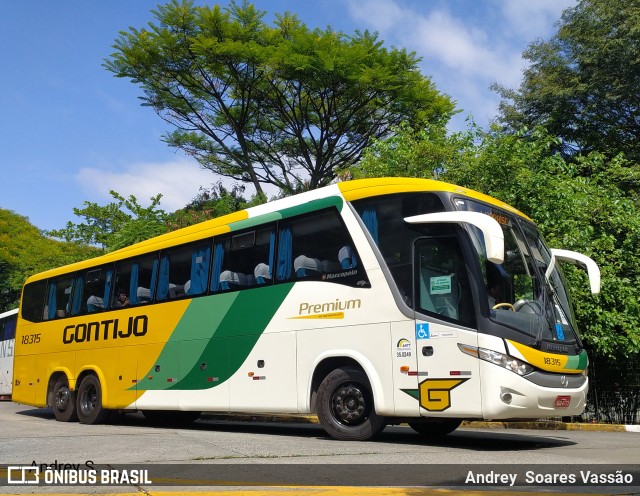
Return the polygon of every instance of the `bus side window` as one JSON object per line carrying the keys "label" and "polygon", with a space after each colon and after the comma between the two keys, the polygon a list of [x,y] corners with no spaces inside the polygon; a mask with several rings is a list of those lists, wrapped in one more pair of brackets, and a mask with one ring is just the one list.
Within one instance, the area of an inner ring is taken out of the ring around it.
{"label": "bus side window", "polygon": [[158,281],[157,300],[162,301],[187,296],[196,296],[206,292],[210,260],[211,240],[165,250],[161,253]]}
{"label": "bus side window", "polygon": [[73,276],[70,274],[50,279],[48,283],[45,308],[43,316],[43,320],[51,320],[64,317],[70,315],[71,296],[73,283]]}
{"label": "bus side window", "polygon": [[46,298],[47,280],[41,280],[25,285],[22,297],[21,313],[23,318],[31,322],[41,322],[45,317],[44,308],[46,304]]}
{"label": "bus side window", "polygon": [[213,292],[245,289],[250,287],[267,285],[271,283],[275,256],[275,226],[269,225],[254,230],[246,231],[237,234],[222,236],[216,238],[211,284],[211,288]]}
{"label": "bus side window", "polygon": [[359,258],[352,240],[336,209],[327,209],[281,222],[279,238],[276,276],[278,281],[299,280],[327,280],[337,283],[362,286],[368,285],[364,269],[359,262]]}
{"label": "bus side window", "polygon": [[8,340],[15,339],[15,335],[17,320],[17,315],[14,315],[5,321],[3,333],[4,333],[3,339]]}
{"label": "bus side window", "polygon": [[101,312],[107,308],[110,297],[111,289],[111,283],[113,271],[110,265],[100,268],[88,270],[76,278],[74,289],[74,295],[72,307],[72,315],[81,315],[87,313]]}
{"label": "bus side window", "polygon": [[111,305],[112,309],[121,306],[118,302],[118,297],[120,293],[125,294],[128,298],[128,305],[137,305],[151,302],[154,296],[159,263],[157,253],[155,253],[132,259],[126,260],[116,265],[114,289]]}

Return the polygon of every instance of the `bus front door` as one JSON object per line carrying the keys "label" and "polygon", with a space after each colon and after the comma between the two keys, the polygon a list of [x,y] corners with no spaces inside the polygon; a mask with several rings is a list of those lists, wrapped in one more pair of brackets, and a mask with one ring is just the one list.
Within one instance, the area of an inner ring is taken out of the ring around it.
{"label": "bus front door", "polygon": [[462,352],[461,347],[468,346],[477,347],[478,340],[475,328],[475,313],[468,269],[458,239],[455,235],[421,238],[414,244],[414,281],[415,333],[418,368],[418,397],[421,415],[427,417],[444,417],[465,418],[482,416],[479,365],[478,359]]}

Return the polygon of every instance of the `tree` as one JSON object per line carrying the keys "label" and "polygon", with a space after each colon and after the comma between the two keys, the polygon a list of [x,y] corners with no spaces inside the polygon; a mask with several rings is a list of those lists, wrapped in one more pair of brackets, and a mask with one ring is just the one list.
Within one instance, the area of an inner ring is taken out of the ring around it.
{"label": "tree", "polygon": [[0,280],[2,284],[0,288],[0,312],[14,308],[18,305],[21,290],[26,278],[36,273],[56,267],[92,257],[98,255],[98,250],[92,247],[75,243],[65,243],[47,238],[34,226],[26,218],[8,210],[0,209]]}
{"label": "tree", "polygon": [[524,56],[531,63],[518,90],[511,90],[498,86],[493,86],[503,98],[500,109],[500,122],[513,132],[525,126],[531,129],[538,125],[544,125],[552,135],[562,138],[562,151],[568,155],[598,151],[612,158],[622,151],[631,161],[640,162],[640,42],[640,9],[637,1],[619,0],[580,0],[575,7],[564,11],[557,32],[549,41],[538,41],[530,45]]}
{"label": "tree", "polygon": [[371,139],[386,136],[392,127],[405,120],[417,129],[427,125],[444,126],[454,111],[454,105],[448,96],[439,93],[429,79],[418,71],[419,57],[405,50],[385,48],[375,34],[358,32],[350,36],[331,30],[309,29],[292,14],[277,15],[273,27],[264,22],[265,14],[249,3],[196,7],[190,0],[174,1],[153,11],[156,21],[145,28],[122,32],[114,45],[115,51],[104,66],[118,77],[128,78],[143,89],[143,105],[149,106],[176,129],[162,138],[169,144],[196,158],[202,166],[218,174],[252,184],[258,193],[263,193],[262,184],[274,184],[286,194],[325,185],[334,179],[337,170],[356,163]]}
{"label": "tree", "polygon": [[256,205],[264,203],[267,199],[262,195],[257,194],[248,200],[242,196],[246,190],[244,186],[235,185],[230,189],[226,188],[220,181],[207,189],[201,187],[198,194],[187,206],[168,215],[167,224],[170,230],[173,230],[185,227],[214,218],[229,214]]}
{"label": "tree", "polygon": [[373,140],[370,146],[365,149],[361,160],[356,164],[342,171],[342,177],[346,179],[355,179],[371,177],[413,177],[429,179],[437,179],[449,168],[450,164],[458,163],[465,152],[471,150],[480,130],[472,124],[467,132],[447,133],[445,129],[438,126],[431,126],[424,129],[414,130],[405,123],[401,123],[388,138]]}
{"label": "tree", "polygon": [[600,355],[620,356],[640,352],[640,225],[640,212],[634,195],[624,187],[634,175],[637,165],[626,160],[621,156],[609,159],[603,154],[595,152],[568,160],[555,151],[561,140],[551,135],[542,127],[513,134],[494,130],[486,133],[472,125],[467,132],[447,138],[437,154],[433,154],[434,145],[428,135],[402,132],[383,143],[376,143],[367,151],[356,173],[360,177],[407,175],[418,177],[433,177],[435,168],[440,179],[481,191],[509,203],[534,219],[550,246],[578,251],[591,256],[600,266],[602,277],[602,293],[596,296],[590,294],[586,274],[570,266],[563,265],[573,295],[578,325],[588,346]]}
{"label": "tree", "polygon": [[161,193],[152,198],[149,207],[142,207],[133,194],[126,198],[114,191],[110,191],[111,196],[117,201],[101,206],[93,202],[83,202],[84,208],[73,208],[74,215],[85,219],[84,223],[75,224],[69,221],[64,229],[46,231],[47,235],[70,242],[99,245],[106,251],[112,251],[167,232],[169,229],[166,224],[167,215],[163,210],[155,208],[159,205],[161,198]]}

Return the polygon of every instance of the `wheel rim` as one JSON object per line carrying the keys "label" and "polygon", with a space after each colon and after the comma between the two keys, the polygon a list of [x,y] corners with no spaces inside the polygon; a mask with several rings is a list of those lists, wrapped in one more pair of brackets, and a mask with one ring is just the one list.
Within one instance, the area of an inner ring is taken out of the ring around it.
{"label": "wheel rim", "polygon": [[84,388],[80,404],[81,409],[83,414],[86,416],[90,415],[95,409],[98,403],[98,392],[96,387],[92,384],[85,388]]}
{"label": "wheel rim", "polygon": [[336,420],[342,424],[351,426],[360,424],[365,421],[368,415],[369,404],[361,386],[357,384],[350,383],[341,386],[336,389],[332,397],[332,413]]}
{"label": "wheel rim", "polygon": [[65,411],[69,407],[70,397],[70,391],[67,386],[63,386],[58,389],[55,398],[55,406],[57,410],[61,411]]}

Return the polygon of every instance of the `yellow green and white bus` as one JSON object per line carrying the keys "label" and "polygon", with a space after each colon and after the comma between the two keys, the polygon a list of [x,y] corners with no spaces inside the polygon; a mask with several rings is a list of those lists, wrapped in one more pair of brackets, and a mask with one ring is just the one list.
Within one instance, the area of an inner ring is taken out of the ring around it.
{"label": "yellow green and white bus", "polygon": [[405,422],[424,436],[441,436],[455,430],[463,419],[513,419],[579,415],[586,405],[588,359],[578,334],[569,296],[556,260],[568,260],[587,268],[593,292],[599,291],[599,270],[589,257],[573,252],[548,249],[530,218],[505,203],[480,193],[439,181],[399,178],[348,181],[254,207],[147,240],[115,252],[30,277],[24,287],[17,330],[13,396],[15,402],[53,409],[58,420],[101,423],[111,411],[141,411],[148,419],[194,419],[204,412],[287,414],[316,413],[325,431],[336,439],[369,439],[389,424]]}
{"label": "yellow green and white bus", "polygon": [[0,313],[0,400],[10,398],[12,391],[12,379],[15,333],[18,309],[14,309],[6,312]]}

